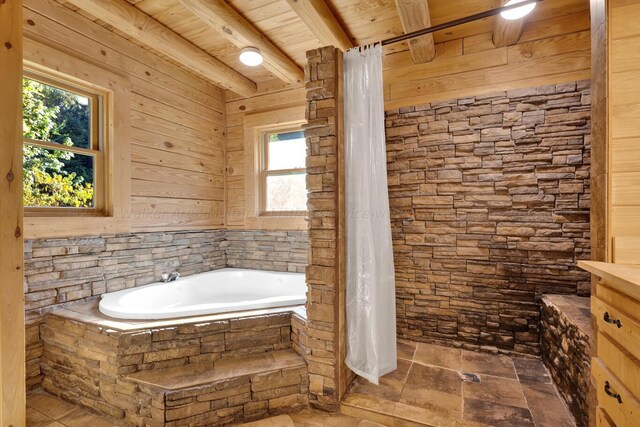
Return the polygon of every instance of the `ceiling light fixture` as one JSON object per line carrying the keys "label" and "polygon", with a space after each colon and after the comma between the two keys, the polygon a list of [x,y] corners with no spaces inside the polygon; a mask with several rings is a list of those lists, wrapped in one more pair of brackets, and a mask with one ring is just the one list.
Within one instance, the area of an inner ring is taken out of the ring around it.
{"label": "ceiling light fixture", "polygon": [[263,61],[263,57],[259,49],[252,47],[246,47],[242,49],[239,59],[242,63],[248,66],[252,66],[252,67],[260,65]]}
{"label": "ceiling light fixture", "polygon": [[[530,3],[526,5],[501,12],[501,17],[507,20],[515,20],[520,19],[527,15],[533,11],[537,3]],[[510,6],[519,3],[527,1],[528,0],[509,0],[504,6]]]}

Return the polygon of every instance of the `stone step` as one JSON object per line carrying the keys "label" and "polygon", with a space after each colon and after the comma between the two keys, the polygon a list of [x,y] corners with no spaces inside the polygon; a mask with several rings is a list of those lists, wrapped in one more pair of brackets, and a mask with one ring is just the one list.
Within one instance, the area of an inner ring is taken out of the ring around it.
{"label": "stone step", "polygon": [[160,425],[168,427],[187,425],[203,425],[212,426],[251,421],[299,409],[308,405],[308,379],[306,362],[293,350],[283,350],[255,355],[250,355],[204,363],[139,372],[129,375],[124,379],[136,385],[136,401],[150,401],[152,410],[144,413],[127,414],[127,421],[133,424],[143,422],[151,425]]}

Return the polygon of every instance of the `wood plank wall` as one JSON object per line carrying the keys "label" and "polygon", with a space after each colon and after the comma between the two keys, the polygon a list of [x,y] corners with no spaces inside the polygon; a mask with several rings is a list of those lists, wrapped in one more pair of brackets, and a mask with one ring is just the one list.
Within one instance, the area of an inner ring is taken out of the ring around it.
{"label": "wood plank wall", "polygon": [[304,106],[306,102],[305,88],[298,88],[259,95],[251,98],[237,98],[230,94],[226,105],[227,121],[226,135],[227,147],[227,165],[228,169],[227,182],[227,225],[231,228],[245,228],[245,170],[244,147],[244,119],[246,115],[271,111],[275,111],[285,108],[296,106]]}
{"label": "wood plank wall", "polygon": [[2,282],[0,289],[0,426],[25,426],[25,354],[24,350],[25,334],[23,315],[24,306],[23,287],[23,220],[22,215],[21,122],[22,34],[20,22],[22,13],[21,0],[0,1],[0,76],[0,99],[3,104],[0,116],[0,216],[0,275]]}
{"label": "wood plank wall", "polygon": [[637,24],[640,13],[640,1],[636,0],[609,1],[609,45],[610,49],[608,74],[609,84],[609,189],[609,238],[613,240],[613,262],[632,262],[640,265],[640,259],[624,256],[640,246],[640,204],[640,86],[637,82],[640,78],[640,57],[637,53],[640,42],[640,28]]}
{"label": "wood plank wall", "polygon": [[424,64],[413,64],[408,50],[388,55],[383,59],[384,75],[385,107],[389,109],[500,91],[587,79],[590,75],[590,32],[589,11],[585,10],[578,13],[563,15],[525,25],[523,34],[518,44],[512,46],[497,48],[493,45],[491,32],[461,38],[437,44],[435,60]]}
{"label": "wood plank wall", "polygon": [[224,139],[225,107],[224,92],[219,88],[189,73],[106,29],[67,7],[53,0],[25,0],[24,5],[24,26],[27,48],[31,39],[43,43],[126,78],[131,84],[130,104],[131,141],[115,141],[115,143],[131,143],[131,231],[177,230],[218,228],[224,226],[224,176],[225,146]]}

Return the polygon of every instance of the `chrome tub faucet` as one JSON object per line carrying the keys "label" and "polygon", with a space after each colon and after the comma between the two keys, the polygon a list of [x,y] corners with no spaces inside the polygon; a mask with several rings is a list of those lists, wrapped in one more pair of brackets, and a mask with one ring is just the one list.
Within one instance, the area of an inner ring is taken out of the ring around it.
{"label": "chrome tub faucet", "polygon": [[162,282],[167,283],[175,281],[179,278],[180,278],[180,273],[176,271],[169,273],[165,272],[161,274]]}

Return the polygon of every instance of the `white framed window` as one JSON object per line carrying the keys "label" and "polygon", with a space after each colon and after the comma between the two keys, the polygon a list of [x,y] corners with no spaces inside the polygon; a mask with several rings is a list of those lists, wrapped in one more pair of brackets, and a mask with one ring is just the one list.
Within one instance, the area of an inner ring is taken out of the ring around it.
{"label": "white framed window", "polygon": [[104,121],[103,95],[89,85],[83,85],[76,81],[72,83],[58,76],[49,75],[42,71],[36,72],[25,69],[23,83],[23,202],[26,216],[100,216],[105,214],[106,192],[105,184],[106,170],[104,135]]}
{"label": "white framed window", "polygon": [[270,129],[261,133],[260,150],[259,193],[260,215],[305,215],[307,210],[306,170],[305,166],[306,160],[306,142],[303,130],[299,127],[290,128]]}

